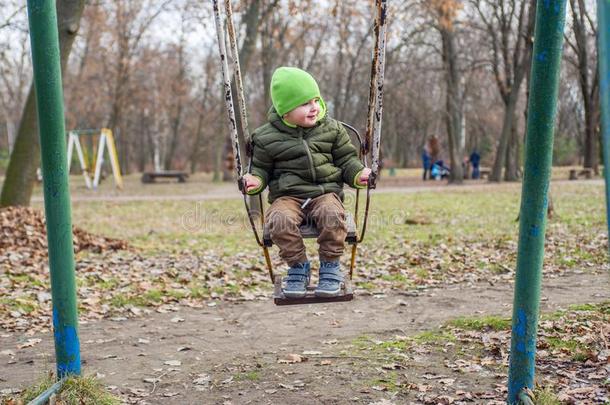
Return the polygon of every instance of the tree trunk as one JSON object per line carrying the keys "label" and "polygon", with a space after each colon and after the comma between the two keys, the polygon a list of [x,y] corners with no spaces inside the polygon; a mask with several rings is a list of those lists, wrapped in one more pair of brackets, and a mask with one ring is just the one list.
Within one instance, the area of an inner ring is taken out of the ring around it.
{"label": "tree trunk", "polygon": [[461,147],[462,121],[463,108],[461,107],[462,99],[459,88],[460,76],[457,65],[457,56],[455,48],[455,35],[453,30],[449,28],[441,28],[443,59],[445,67],[445,74],[447,87],[446,100],[446,123],[448,135],[448,139],[451,170],[450,179],[450,183],[461,184],[463,181],[463,174],[462,163],[463,151]]}
{"label": "tree trunk", "polygon": [[[585,133],[584,134],[584,168],[592,169],[597,174],[599,171],[599,160],[598,139],[599,131],[597,131],[599,120],[598,86],[599,78],[599,70],[596,55],[596,49],[590,50],[587,32],[587,17],[586,2],[583,0],[570,0],[570,3],[572,11],[575,43],[572,47],[576,54],[578,62],[578,71],[579,83],[584,106]],[[593,74],[591,78],[590,63],[594,63]]]}
{"label": "tree trunk", "polygon": [[176,115],[172,121],[171,128],[171,138],[168,146],[167,147],[164,162],[164,169],[169,171],[172,167],[172,163],[178,144],[179,136],[179,132],[181,124],[182,118],[182,112],[183,108],[182,103],[182,98],[183,97],[179,96]]}
{"label": "tree trunk", "polygon": [[[263,31],[261,35],[261,69],[264,93],[264,105],[268,107],[271,103],[270,94],[270,85],[272,72],[271,71],[275,54],[271,38],[272,28],[269,21],[264,22]],[[263,113],[263,119],[265,118]]]}
{"label": "tree trunk", "polygon": [[197,127],[195,135],[195,139],[191,153],[190,158],[190,169],[191,175],[195,173],[197,169],[197,165],[199,161],[199,157],[201,146],[203,130],[204,106],[202,106],[202,110],[198,116]]}
{"label": "tree trunk", "polygon": [[504,176],[504,181],[518,181],[520,178],[519,172],[520,162],[520,158],[519,154],[520,150],[520,141],[516,126],[516,118],[513,110],[513,119],[514,123],[511,127],[511,133],[509,143],[507,150],[506,162]]}
{"label": "tree trunk", "polygon": [[[34,85],[32,83],[22,115],[17,135],[7,170],[6,177],[0,198],[0,206],[29,206],[33,189],[36,179],[36,171],[40,164],[40,148],[38,130],[38,124]],[[63,74],[74,41],[76,37],[85,3],[85,0],[59,0],[56,5],[57,9],[61,69]]]}
{"label": "tree trunk", "polygon": [[137,156],[138,168],[139,172],[145,172],[146,164],[148,153],[147,154],[148,145],[147,141],[150,137],[150,125],[148,121],[148,117],[142,112],[139,116],[139,120],[142,125],[143,142],[137,152]]}
{"label": "tree trunk", "polygon": [[[503,168],[505,167],[507,153],[509,141],[511,140],[513,131],[513,125],[515,118],[515,111],[518,99],[518,91],[514,90],[510,90],[508,101],[505,107],[505,111],[502,130],[496,154],[496,157],[489,180],[491,181],[498,182],[502,181]],[[518,85],[515,82],[515,87]]]}
{"label": "tree trunk", "polygon": [[585,131],[584,154],[584,160],[583,167],[586,168],[592,169],[595,174],[599,174],[599,136],[600,132],[598,131],[600,114],[599,108],[599,104],[595,102],[594,97],[587,97],[589,101],[585,103]]}

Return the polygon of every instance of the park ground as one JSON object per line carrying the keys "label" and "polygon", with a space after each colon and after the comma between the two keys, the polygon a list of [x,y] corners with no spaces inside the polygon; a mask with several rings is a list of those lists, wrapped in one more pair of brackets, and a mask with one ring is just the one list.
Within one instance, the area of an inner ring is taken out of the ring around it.
{"label": "park ground", "polygon": [[[84,374],[95,377],[119,402],[149,404],[251,404],[303,403],[422,404],[501,403],[505,401],[513,283],[517,245],[520,184],[491,185],[481,181],[458,186],[418,181],[414,172],[399,172],[397,178],[385,177],[374,195],[369,228],[358,258],[355,277],[356,299],[349,303],[274,307],[264,262],[249,229],[236,186],[212,183],[204,176],[196,176],[183,186],[170,183],[142,186],[135,175],[126,178],[126,190],[116,192],[108,180],[96,193],[84,189],[80,177],[71,177],[74,225],[80,229],[76,234],[77,279],[81,319],[80,334]],[[537,365],[538,403],[607,403],[610,399],[610,290],[603,181],[597,180],[567,182],[567,173],[556,171],[550,188],[555,212],[547,227]],[[0,399],[11,405],[32,394],[32,387],[54,368],[53,340],[50,331],[48,281],[40,212],[33,210],[14,210],[0,215],[2,236],[14,237],[0,254]],[[39,189],[32,206],[43,209]],[[309,242],[311,257],[315,259],[315,245]],[[345,204],[351,208],[354,200],[350,193]]]}

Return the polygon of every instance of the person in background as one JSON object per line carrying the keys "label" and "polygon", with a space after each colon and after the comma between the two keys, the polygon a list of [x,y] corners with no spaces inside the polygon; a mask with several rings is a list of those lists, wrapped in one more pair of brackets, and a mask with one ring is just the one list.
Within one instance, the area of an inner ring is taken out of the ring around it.
{"label": "person in background", "polygon": [[432,162],[430,154],[427,143],[422,149],[422,153],[421,158],[422,156],[423,172],[423,181],[429,180],[430,176],[430,172],[432,164]]}
{"label": "person in background", "polygon": [[480,177],[480,156],[476,149],[474,149],[469,158],[469,161],[472,167],[472,179],[479,179]]}

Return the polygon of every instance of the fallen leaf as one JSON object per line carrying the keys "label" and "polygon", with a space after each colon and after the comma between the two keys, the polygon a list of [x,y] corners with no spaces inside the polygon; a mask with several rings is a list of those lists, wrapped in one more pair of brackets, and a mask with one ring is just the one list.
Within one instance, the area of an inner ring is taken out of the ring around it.
{"label": "fallen leaf", "polygon": [[31,338],[26,341],[26,342],[19,345],[16,347],[19,349],[27,348],[32,347],[38,344],[43,340],[39,338]]}
{"label": "fallen leaf", "polygon": [[282,358],[278,359],[277,363],[282,364],[289,364],[300,363],[308,360],[306,359],[308,358],[299,355],[297,354],[287,354]]}

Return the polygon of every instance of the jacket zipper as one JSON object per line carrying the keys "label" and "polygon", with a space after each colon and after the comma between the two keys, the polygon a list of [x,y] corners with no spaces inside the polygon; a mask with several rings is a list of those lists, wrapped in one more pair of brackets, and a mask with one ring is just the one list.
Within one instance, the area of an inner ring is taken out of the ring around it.
{"label": "jacket zipper", "polygon": [[312,180],[315,184],[316,180],[316,177],[315,170],[313,162],[313,158],[311,154],[311,152],[307,143],[305,139],[302,139],[303,144],[304,144],[309,161],[310,169],[310,171],[312,175]]}

